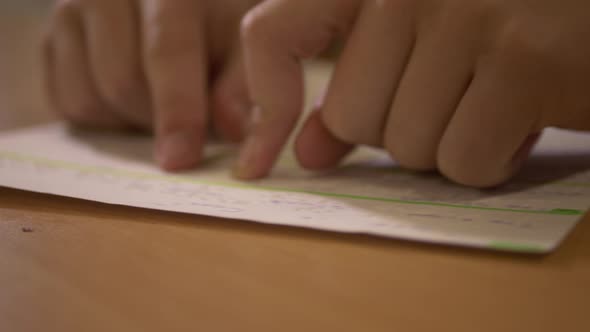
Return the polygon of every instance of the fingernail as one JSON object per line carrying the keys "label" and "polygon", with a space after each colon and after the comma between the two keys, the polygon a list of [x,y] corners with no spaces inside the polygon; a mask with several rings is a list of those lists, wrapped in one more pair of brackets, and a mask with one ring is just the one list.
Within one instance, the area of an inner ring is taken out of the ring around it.
{"label": "fingernail", "polygon": [[157,143],[156,152],[156,161],[161,167],[167,170],[176,170],[188,168],[195,166],[198,162],[200,158],[200,152],[197,143],[198,143],[198,139],[194,133],[187,131],[180,131],[178,132],[173,132],[165,136]]}
{"label": "fingernail", "polygon": [[250,179],[256,178],[262,176],[258,172],[256,165],[256,161],[259,159],[261,148],[260,144],[256,138],[257,137],[251,137],[246,140],[241,150],[236,164],[234,168],[233,173],[234,177],[245,180]]}

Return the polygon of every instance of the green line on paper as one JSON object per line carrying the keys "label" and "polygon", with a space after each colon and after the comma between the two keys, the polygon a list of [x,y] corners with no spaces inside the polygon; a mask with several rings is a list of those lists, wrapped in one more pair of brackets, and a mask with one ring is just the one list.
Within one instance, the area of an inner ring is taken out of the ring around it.
{"label": "green line on paper", "polygon": [[53,160],[4,151],[0,151],[0,156],[16,160],[34,162],[39,164],[101,174],[106,174],[143,179],[149,179],[160,180],[177,183],[192,183],[246,189],[309,194],[326,197],[341,198],[354,200],[375,201],[394,203],[399,204],[428,206],[488,211],[519,213],[570,216],[584,215],[584,211],[572,209],[529,210],[523,209],[501,208],[446,203],[426,201],[408,200],[382,197],[362,196],[359,195],[325,192],[301,189],[283,188],[260,185],[256,185],[241,183],[231,183],[225,182],[207,181],[190,178],[186,176],[177,176],[150,174],[105,167],[88,166],[66,161]]}

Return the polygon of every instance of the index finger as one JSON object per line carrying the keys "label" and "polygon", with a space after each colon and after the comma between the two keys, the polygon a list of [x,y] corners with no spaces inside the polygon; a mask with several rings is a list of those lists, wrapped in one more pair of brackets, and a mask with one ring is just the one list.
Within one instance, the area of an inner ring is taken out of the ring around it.
{"label": "index finger", "polygon": [[203,18],[197,1],[189,0],[168,1],[164,0],[146,0],[141,2],[144,69],[149,82],[154,109],[156,144],[156,158],[160,166],[168,170],[184,169],[194,166],[200,161],[206,133],[207,113],[207,71],[206,47]]}
{"label": "index finger", "polygon": [[330,45],[335,36],[346,30],[352,22],[359,0],[328,0],[324,1],[306,0],[273,0],[264,2],[249,13],[243,21],[242,31],[245,54],[247,78],[251,96],[257,110],[249,136],[241,152],[235,174],[238,178],[249,179],[262,177],[268,174],[295,125],[303,106],[303,79],[301,59],[312,57]]}

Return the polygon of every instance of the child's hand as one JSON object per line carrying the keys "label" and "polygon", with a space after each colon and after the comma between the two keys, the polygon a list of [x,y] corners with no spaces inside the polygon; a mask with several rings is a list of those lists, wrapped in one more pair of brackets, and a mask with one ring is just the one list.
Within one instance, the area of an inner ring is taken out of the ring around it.
{"label": "child's hand", "polygon": [[157,139],[156,156],[160,165],[168,170],[191,167],[198,163],[210,122],[220,135],[234,141],[241,140],[246,118],[251,106],[245,83],[238,35],[240,18],[259,0],[58,0],[45,43],[46,86],[55,108],[76,124],[99,127],[136,127],[154,131]]}
{"label": "child's hand", "polygon": [[254,178],[266,175],[302,109],[302,85],[300,59],[313,56],[329,45],[335,38],[344,37],[346,44],[325,97],[320,103],[318,112],[311,115],[298,139],[296,149],[300,162],[309,169],[335,166],[355,143],[385,147],[402,166],[418,170],[438,169],[450,179],[463,184],[480,187],[493,186],[506,180],[516,171],[528,154],[538,134],[547,126],[590,130],[590,3],[586,0],[301,0],[268,0],[249,13],[243,25],[248,80],[254,102],[260,109],[257,122],[242,152],[236,173],[241,178]]}

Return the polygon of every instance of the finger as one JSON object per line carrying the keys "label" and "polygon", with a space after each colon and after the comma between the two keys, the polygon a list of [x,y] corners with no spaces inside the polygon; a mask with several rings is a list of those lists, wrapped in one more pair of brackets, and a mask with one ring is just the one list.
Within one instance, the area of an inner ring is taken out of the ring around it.
{"label": "finger", "polygon": [[523,159],[518,156],[530,149],[529,136],[538,132],[539,110],[542,109],[547,90],[539,76],[541,72],[526,64],[500,58],[481,65],[476,72],[474,79],[467,91],[441,140],[437,158],[440,171],[451,179],[461,184],[478,187],[488,187],[500,184],[512,176],[520,167]]}
{"label": "finger", "polygon": [[120,1],[89,1],[85,3],[84,17],[87,33],[89,55],[93,76],[96,81],[98,91],[111,108],[124,119],[138,127],[150,130],[152,121],[146,83],[141,66],[140,47],[140,41],[136,9],[130,0],[122,0]]}
{"label": "finger", "polygon": [[87,51],[84,39],[84,33],[78,9],[73,1],[63,1],[58,4],[53,21],[53,36],[51,45],[47,49],[49,53],[47,59],[49,68],[46,70],[49,76],[48,80],[51,87],[54,104],[58,112],[77,125],[96,127],[123,127],[124,123],[110,111],[101,99],[98,93],[89,68]]}
{"label": "finger", "polygon": [[301,166],[313,170],[319,170],[332,168],[353,150],[354,145],[346,143],[336,137],[328,130],[323,122],[320,112],[316,110],[309,115],[302,129],[301,134],[297,137],[295,149],[297,158]]}
{"label": "finger", "polygon": [[384,145],[398,163],[405,167],[417,170],[436,170],[436,152],[444,132],[471,80],[475,59],[476,47],[481,34],[467,27],[476,26],[476,17],[469,17],[462,19],[449,20],[442,16],[419,27],[414,50],[392,104],[386,124],[384,136]]}
{"label": "finger", "polygon": [[349,37],[345,48],[339,59],[329,86],[327,95],[321,111],[325,124],[332,134],[345,142],[381,146],[382,142],[384,125],[393,95],[403,74],[414,43],[414,1],[367,1],[360,16],[357,20]]}
{"label": "finger", "polygon": [[297,143],[297,155],[301,164],[309,169],[334,167],[351,151],[351,145],[344,142],[381,146],[385,121],[393,95],[402,76],[414,42],[414,31],[411,11],[413,2],[401,2],[365,2],[361,15],[357,20],[349,37],[345,48],[339,59],[320,111],[321,117],[312,116],[303,128]]}
{"label": "finger", "polygon": [[246,77],[242,54],[236,51],[213,86],[211,112],[212,110],[213,123],[216,133],[224,139],[233,142],[241,142],[246,135],[248,121],[253,105],[250,98],[246,81]]}
{"label": "finger", "polygon": [[312,56],[329,46],[335,34],[346,29],[355,12],[357,1],[347,0],[312,1],[314,0],[292,1],[277,0],[262,3],[247,15],[243,23],[242,30],[248,80],[252,98],[259,111],[258,116],[242,149],[234,176],[245,179],[259,178],[268,174],[295,124],[303,106],[303,82],[301,65],[299,59]]}
{"label": "finger", "polygon": [[156,159],[160,166],[167,170],[176,170],[189,168],[197,165],[201,158],[206,133],[207,113],[207,78],[208,74],[205,43],[202,18],[197,17],[201,12],[198,6],[199,2],[191,0],[166,1],[160,0],[146,0],[142,3],[141,14],[142,18],[144,70],[147,76],[154,109],[156,144]]}

